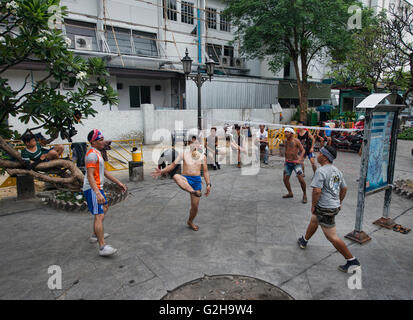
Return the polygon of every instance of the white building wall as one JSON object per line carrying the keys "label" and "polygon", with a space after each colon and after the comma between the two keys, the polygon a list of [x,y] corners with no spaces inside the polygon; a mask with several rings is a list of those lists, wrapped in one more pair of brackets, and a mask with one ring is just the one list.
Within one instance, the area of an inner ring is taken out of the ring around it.
{"label": "white building wall", "polygon": [[[130,108],[130,103],[129,86],[149,86],[151,89],[151,102],[157,107],[171,107],[171,80],[167,79],[157,80],[159,79],[125,78],[117,77],[117,83],[121,83],[124,87],[120,90],[117,90],[119,97],[119,104],[118,106],[119,110],[136,110],[136,108]],[[156,84],[161,86],[161,91],[156,91],[155,88]]]}

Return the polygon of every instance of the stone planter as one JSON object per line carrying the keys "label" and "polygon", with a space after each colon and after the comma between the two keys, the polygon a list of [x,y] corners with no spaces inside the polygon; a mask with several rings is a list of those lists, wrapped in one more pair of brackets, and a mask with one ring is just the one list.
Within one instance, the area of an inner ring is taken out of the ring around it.
{"label": "stone planter", "polygon": [[[56,197],[59,191],[55,191],[49,192],[37,195],[40,197],[44,198],[47,205],[48,205],[55,209],[68,211],[71,212],[84,212],[88,210],[88,208],[86,200],[74,202],[75,201],[58,199]],[[114,205],[126,199],[129,192],[122,192],[118,186],[114,184],[105,184],[104,188],[109,207]]]}

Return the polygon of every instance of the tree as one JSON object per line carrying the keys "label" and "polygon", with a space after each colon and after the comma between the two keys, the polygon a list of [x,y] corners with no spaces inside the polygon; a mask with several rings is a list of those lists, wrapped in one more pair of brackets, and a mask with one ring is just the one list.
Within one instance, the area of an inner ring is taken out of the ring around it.
{"label": "tree", "polygon": [[400,89],[404,90],[404,99],[411,98],[413,94],[413,5],[401,2],[399,6],[392,5],[389,9],[388,16],[385,26],[386,37],[385,40],[386,45],[391,49],[391,54],[389,68],[393,71],[393,75],[390,77],[393,83],[398,84]]}
{"label": "tree", "polygon": [[[68,131],[75,121],[74,114],[80,112],[84,118],[93,116],[97,113],[92,106],[94,99],[99,98],[104,105],[113,105],[118,103],[117,94],[109,84],[108,79],[109,75],[103,60],[99,58],[91,58],[87,60],[75,55],[69,49],[70,39],[64,37],[60,29],[50,27],[52,22],[57,22],[66,15],[66,7],[59,7],[60,0],[16,0],[12,1],[0,0],[0,22],[3,26],[0,30],[0,148],[15,160],[0,160],[0,167],[6,168],[9,174],[23,173],[32,175],[41,180],[69,184],[77,188],[83,184],[83,176],[79,169],[70,161],[57,160],[37,165],[35,171],[46,171],[52,168],[68,168],[71,172],[71,176],[64,178],[52,178],[46,174],[25,169],[19,153],[8,145],[5,139],[19,134],[4,123],[12,115],[27,125],[31,120],[37,126],[32,130],[42,128],[55,139],[61,131]],[[39,64],[43,67],[45,74],[44,78],[34,83],[29,82],[30,72],[28,72],[21,88],[12,88],[7,77],[10,71],[21,64],[28,62]],[[60,84],[66,82],[72,85],[76,85],[76,89],[64,92],[59,89]],[[57,84],[53,87],[48,83],[51,79]]]}
{"label": "tree", "polygon": [[276,72],[292,60],[297,80],[300,105],[300,119],[306,122],[309,86],[308,80],[309,76],[308,72],[310,64],[316,58],[328,59],[329,54],[333,57],[343,55],[349,45],[351,33],[347,29],[350,16],[348,10],[351,5],[362,5],[357,1],[348,0],[224,0],[228,5],[225,13],[230,18],[232,23],[236,28],[236,38],[241,44],[241,51],[247,58],[268,58],[271,71]]}
{"label": "tree", "polygon": [[332,60],[330,64],[331,68],[330,76],[337,82],[352,86],[358,86],[367,88],[371,91],[378,92],[378,85],[380,81],[386,73],[389,57],[391,50],[385,45],[384,40],[386,35],[385,30],[386,17],[383,13],[375,17],[371,16],[371,12],[366,11],[364,14],[362,29],[353,31],[351,38],[351,47],[345,54],[344,58]]}

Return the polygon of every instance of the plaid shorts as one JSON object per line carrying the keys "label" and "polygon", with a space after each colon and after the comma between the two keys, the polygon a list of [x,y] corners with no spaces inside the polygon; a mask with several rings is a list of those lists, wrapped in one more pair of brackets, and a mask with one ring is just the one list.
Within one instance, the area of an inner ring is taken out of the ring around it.
{"label": "plaid shorts", "polygon": [[341,208],[324,208],[320,207],[317,205],[315,209],[315,214],[316,214],[319,225],[326,228],[331,228],[335,227],[335,216],[339,213],[340,209]]}

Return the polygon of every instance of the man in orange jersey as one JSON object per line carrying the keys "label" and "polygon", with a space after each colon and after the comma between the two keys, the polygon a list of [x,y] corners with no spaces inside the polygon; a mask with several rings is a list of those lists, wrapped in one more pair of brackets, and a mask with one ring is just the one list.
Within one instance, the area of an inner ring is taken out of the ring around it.
{"label": "man in orange jersey", "polygon": [[108,209],[108,204],[103,190],[104,180],[106,178],[119,185],[123,192],[127,190],[126,186],[113,176],[105,169],[104,162],[101,152],[105,146],[105,142],[102,134],[99,130],[95,129],[88,134],[88,140],[91,145],[91,149],[87,152],[85,160],[87,171],[84,180],[83,190],[85,198],[86,198],[89,210],[94,216],[94,233],[90,239],[90,243],[98,241],[99,245],[99,255],[104,256],[109,256],[115,253],[118,250],[106,244],[104,239],[110,235],[104,233],[103,225],[104,217]]}

